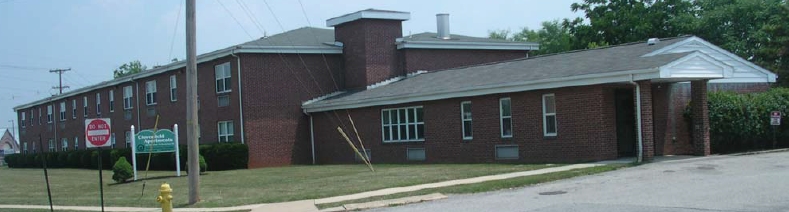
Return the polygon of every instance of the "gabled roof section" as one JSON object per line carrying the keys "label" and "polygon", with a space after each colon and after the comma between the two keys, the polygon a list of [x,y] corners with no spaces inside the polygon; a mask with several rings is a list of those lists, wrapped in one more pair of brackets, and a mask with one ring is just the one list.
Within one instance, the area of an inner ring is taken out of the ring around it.
{"label": "gabled roof section", "polygon": [[332,27],[346,23],[361,19],[374,19],[391,20],[395,20],[404,21],[410,19],[410,13],[406,12],[383,10],[373,9],[371,8],[369,9],[363,10],[347,14],[337,17],[329,19],[325,22],[327,27]]}
{"label": "gabled roof section", "polygon": [[17,152],[19,151],[19,145],[12,134],[10,132],[8,129],[6,129],[2,136],[1,138],[0,136],[0,152],[4,151],[3,150],[3,146],[8,143],[13,151]]}
{"label": "gabled roof section", "polygon": [[404,49],[412,48],[419,49],[480,49],[503,50],[539,50],[539,44],[534,42],[518,42],[496,39],[451,34],[449,39],[438,38],[436,33],[430,32],[425,32],[407,36],[402,38],[397,39],[397,49]]}
{"label": "gabled roof section", "polygon": [[[225,48],[202,54],[197,56],[197,64],[228,56],[232,54],[245,53],[253,53],[294,54],[342,54],[342,47],[324,44],[334,42],[334,35],[333,30],[310,27],[305,27],[292,30]],[[14,111],[49,102],[51,102],[92,91],[93,90],[116,85],[137,79],[159,74],[185,67],[186,61],[182,60],[165,65],[143,71],[139,73],[126,76],[73,90],[59,95],[46,98],[14,107]]]}
{"label": "gabled roof section", "polygon": [[[355,108],[462,97],[564,87],[647,80],[682,81],[697,79],[713,79],[724,78],[731,75],[731,67],[701,52],[696,51],[643,56],[691,38],[686,36],[664,39],[654,45],[649,45],[645,42],[638,42],[600,48],[567,52],[472,66],[435,71],[411,77],[376,88],[353,93],[349,92],[319,101],[303,104],[302,108],[307,112],[319,112],[340,109]],[[698,67],[702,67],[703,71],[699,71]]]}

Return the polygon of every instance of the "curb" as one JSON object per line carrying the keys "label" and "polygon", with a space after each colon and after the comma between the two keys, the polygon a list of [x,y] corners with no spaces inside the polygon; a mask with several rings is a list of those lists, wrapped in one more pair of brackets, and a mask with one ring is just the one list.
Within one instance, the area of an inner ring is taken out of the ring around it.
{"label": "curb", "polygon": [[342,206],[324,209],[319,211],[323,212],[329,212],[350,211],[371,209],[398,205],[402,205],[436,200],[447,198],[448,197],[440,193],[433,193],[425,195],[414,196],[392,199],[375,201],[363,203],[358,203],[346,204]]}
{"label": "curb", "polygon": [[762,154],[780,152],[784,152],[789,151],[789,148],[785,148],[781,149],[777,149],[758,151],[746,152],[742,153],[730,154],[733,156],[740,156],[751,155]]}

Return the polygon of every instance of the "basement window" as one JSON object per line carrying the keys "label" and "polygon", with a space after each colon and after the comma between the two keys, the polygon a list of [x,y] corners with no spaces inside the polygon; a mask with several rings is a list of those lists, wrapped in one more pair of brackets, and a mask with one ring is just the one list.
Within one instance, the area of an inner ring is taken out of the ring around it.
{"label": "basement window", "polygon": [[499,145],[495,147],[495,156],[497,160],[514,160],[519,159],[519,146],[515,145]]}
{"label": "basement window", "polygon": [[[359,154],[360,152],[362,154],[367,158],[371,160],[371,156],[370,149],[363,149],[365,150],[360,150]],[[363,161],[361,157],[355,152],[353,152],[355,161],[360,162],[362,162]]]}
{"label": "basement window", "polygon": [[422,161],[426,160],[426,152],[424,148],[408,148],[407,151],[407,160],[412,161]]}
{"label": "basement window", "polygon": [[424,131],[423,108],[422,106],[413,107],[390,109],[382,109],[382,135],[384,143],[395,142],[407,142],[424,141]]}

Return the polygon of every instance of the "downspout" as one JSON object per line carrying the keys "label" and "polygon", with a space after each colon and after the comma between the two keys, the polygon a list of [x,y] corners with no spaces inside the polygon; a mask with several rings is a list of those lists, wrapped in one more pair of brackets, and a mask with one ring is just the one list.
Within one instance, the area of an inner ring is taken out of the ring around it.
{"label": "downspout", "polygon": [[237,62],[238,94],[239,109],[240,123],[241,143],[245,145],[245,137],[244,132],[245,134],[244,125],[243,105],[242,98],[242,85],[241,68],[240,57],[239,57],[234,53],[236,49],[233,49],[230,54],[232,56],[236,58]]}
{"label": "downspout", "polygon": [[135,82],[135,90],[136,96],[135,96],[137,112],[137,126],[141,129],[143,129],[140,123],[140,110],[139,97],[140,99],[139,90],[138,81],[133,78],[130,79],[134,82]]}
{"label": "downspout", "polygon": [[638,138],[637,147],[637,158],[636,162],[639,163],[643,162],[642,161],[643,155],[643,144],[642,131],[641,108],[641,104],[640,85],[632,80],[634,79],[633,74],[630,74],[631,78],[630,83],[634,85],[635,86],[636,98],[636,112],[637,126],[636,124],[637,130],[637,140]]}
{"label": "downspout", "polygon": [[314,134],[313,116],[308,114],[309,115],[310,125],[310,138],[311,142],[312,158],[312,164],[314,165],[316,164],[315,145]]}

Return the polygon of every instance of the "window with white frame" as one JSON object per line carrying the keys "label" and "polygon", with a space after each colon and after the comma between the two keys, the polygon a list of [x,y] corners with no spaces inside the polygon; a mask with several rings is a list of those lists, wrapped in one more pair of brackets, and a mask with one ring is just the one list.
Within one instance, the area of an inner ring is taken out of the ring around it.
{"label": "window with white frame", "polygon": [[36,147],[36,143],[34,141],[32,144],[32,153],[34,153],[34,155],[37,151]]}
{"label": "window with white frame", "polygon": [[154,105],[157,103],[156,100],[156,92],[157,94],[156,86],[156,82],[157,81],[154,80],[146,82],[146,104],[149,105]]}
{"label": "window with white frame", "polygon": [[48,143],[49,149],[48,147],[49,152],[56,152],[56,145],[54,140],[49,138]]}
{"label": "window with white frame", "polygon": [[229,142],[233,141],[234,130],[233,125],[233,121],[221,121],[219,122],[218,123],[218,132],[219,142]]}
{"label": "window with white frame", "polygon": [[74,138],[74,150],[79,150],[79,142],[78,138],[80,137],[76,136]]}
{"label": "window with white frame", "polygon": [[176,75],[171,75],[170,78],[170,100],[173,102],[177,101],[177,88]]}
{"label": "window with white frame", "polygon": [[77,115],[77,103],[76,99],[73,99],[72,102],[72,119],[76,119]]}
{"label": "window with white frame", "polygon": [[32,107],[29,111],[30,115],[30,119],[29,122],[30,120],[30,125],[33,126],[34,124],[34,119],[33,110]]}
{"label": "window with white frame", "polygon": [[511,99],[509,98],[501,98],[500,101],[500,115],[501,133],[501,137],[503,138],[507,138],[512,137],[513,133],[511,108]]}
{"label": "window with white frame", "polygon": [[126,148],[130,148],[131,146],[132,138],[131,131],[125,131],[125,138]]}
{"label": "window with white frame", "polygon": [[42,110],[40,106],[38,108],[38,122],[40,126],[42,123]]}
{"label": "window with white frame", "polygon": [[52,123],[53,121],[53,105],[47,105],[47,123]]}
{"label": "window with white frame", "polygon": [[125,86],[123,89],[123,99],[124,109],[131,109],[132,107],[132,103],[131,98],[133,97],[132,86]]}
{"label": "window with white frame", "polygon": [[112,133],[110,138],[111,142],[111,148],[115,148],[116,146],[116,138],[115,133]]}
{"label": "window with white frame", "polygon": [[470,140],[473,138],[472,121],[472,116],[471,103],[470,101],[466,101],[461,103],[461,117],[462,125],[463,139],[466,140]]}
{"label": "window with white frame", "polygon": [[86,96],[84,97],[83,98],[83,115],[86,119],[87,118],[89,113],[88,108],[88,97]]}
{"label": "window with white frame", "polygon": [[63,152],[68,151],[68,139],[66,138],[62,138],[62,143],[61,148]]}
{"label": "window with white frame", "polygon": [[21,114],[21,120],[20,122],[21,128],[25,128],[26,122],[26,112],[22,111]]}
{"label": "window with white frame", "polygon": [[110,90],[108,94],[108,95],[109,103],[108,101],[109,107],[109,112],[114,112],[114,90]]}
{"label": "window with white frame", "polygon": [[100,102],[101,97],[100,93],[96,93],[96,112],[97,116],[100,116],[101,114],[101,109],[100,104],[101,106],[101,100]]}
{"label": "window with white frame", "polygon": [[27,142],[24,142],[23,145],[23,150],[26,155],[28,152],[28,146]]}
{"label": "window with white frame", "polygon": [[223,93],[230,92],[231,90],[231,69],[229,61],[228,63],[225,63],[215,66],[216,91],[218,93]]}
{"label": "window with white frame", "polygon": [[414,107],[388,109],[383,109],[381,114],[382,120],[382,132],[383,142],[399,142],[422,141],[424,140],[424,131],[423,108],[422,106],[418,106]]}
{"label": "window with white frame", "polygon": [[543,104],[542,103],[543,109],[543,120],[544,136],[556,136],[557,134],[556,108],[555,102],[555,98],[554,94],[546,94],[542,96]]}
{"label": "window with white frame", "polygon": [[59,106],[59,113],[60,121],[65,121],[66,119],[66,102],[64,101],[65,102],[61,102]]}

